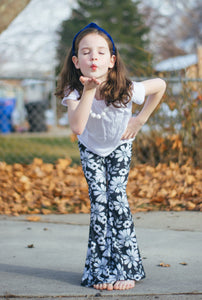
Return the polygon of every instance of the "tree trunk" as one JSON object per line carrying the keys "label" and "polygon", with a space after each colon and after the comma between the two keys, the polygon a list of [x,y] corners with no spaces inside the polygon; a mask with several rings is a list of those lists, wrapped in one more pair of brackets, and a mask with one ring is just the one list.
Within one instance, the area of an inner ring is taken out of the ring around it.
{"label": "tree trunk", "polygon": [[1,19],[0,26],[0,33],[6,29],[9,25],[15,18],[27,5],[30,1],[31,0],[0,0],[0,21]]}

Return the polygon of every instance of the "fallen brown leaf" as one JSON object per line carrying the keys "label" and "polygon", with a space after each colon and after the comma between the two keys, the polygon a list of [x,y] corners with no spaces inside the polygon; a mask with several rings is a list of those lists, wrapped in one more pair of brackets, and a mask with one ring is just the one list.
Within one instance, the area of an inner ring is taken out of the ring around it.
{"label": "fallen brown leaf", "polygon": [[36,222],[40,221],[41,217],[40,219],[40,216],[30,216],[26,217],[26,221],[27,220],[31,222]]}
{"label": "fallen brown leaf", "polygon": [[178,263],[185,266],[188,264],[185,262],[180,262],[182,263]]}
{"label": "fallen brown leaf", "polygon": [[164,267],[170,267],[170,264],[168,264],[161,262],[163,263],[161,263],[157,266]]}

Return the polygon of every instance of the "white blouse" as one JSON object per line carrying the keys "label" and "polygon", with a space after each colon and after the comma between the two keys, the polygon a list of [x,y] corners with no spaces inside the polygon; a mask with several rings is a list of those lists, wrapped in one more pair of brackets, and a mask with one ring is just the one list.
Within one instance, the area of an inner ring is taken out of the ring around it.
{"label": "white blouse", "polygon": [[[121,140],[121,136],[122,136],[132,115],[132,102],[140,105],[144,102],[145,96],[145,90],[144,85],[140,82],[133,82],[132,96],[131,100],[126,107],[116,108],[111,104],[105,115],[101,119],[93,118],[90,114],[88,121],[84,130],[82,134],[78,136],[78,140],[92,152],[104,157],[109,155],[112,152],[120,145],[126,142],[126,140]],[[101,114],[106,105],[104,100],[98,100],[97,101],[95,97],[92,104],[92,111],[97,114]],[[68,100],[73,100],[78,101],[79,95],[76,89],[66,97],[62,98],[62,105],[68,106]],[[129,141],[134,139],[130,139]]]}

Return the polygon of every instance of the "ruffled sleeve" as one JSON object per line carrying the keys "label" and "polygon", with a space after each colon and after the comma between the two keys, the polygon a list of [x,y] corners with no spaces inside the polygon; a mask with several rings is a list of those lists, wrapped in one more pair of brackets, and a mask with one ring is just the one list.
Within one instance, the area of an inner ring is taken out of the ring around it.
{"label": "ruffled sleeve", "polygon": [[140,82],[133,82],[132,93],[132,102],[133,102],[140,105],[143,104],[143,103],[145,99],[145,90],[144,85]]}
{"label": "ruffled sleeve", "polygon": [[72,91],[69,95],[64,97],[61,102],[62,105],[67,106],[68,106],[68,100],[73,100],[78,101],[79,95],[78,91],[77,90],[73,90],[75,91]]}

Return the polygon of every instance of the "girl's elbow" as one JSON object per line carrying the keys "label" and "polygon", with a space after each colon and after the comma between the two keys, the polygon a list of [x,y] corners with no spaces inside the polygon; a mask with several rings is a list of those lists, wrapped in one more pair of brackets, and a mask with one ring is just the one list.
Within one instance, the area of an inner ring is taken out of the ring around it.
{"label": "girl's elbow", "polygon": [[77,135],[80,135],[84,132],[81,130],[74,130],[73,133]]}
{"label": "girl's elbow", "polygon": [[84,129],[82,125],[83,124],[79,124],[81,123],[76,121],[72,118],[69,118],[69,123],[71,131],[76,135],[81,135],[83,133]]}
{"label": "girl's elbow", "polygon": [[145,88],[145,92],[146,96],[152,95],[155,94],[164,93],[166,89],[166,84],[165,80],[162,79],[157,77],[157,78],[145,81],[144,82]]}
{"label": "girl's elbow", "polygon": [[79,127],[71,127],[72,132],[77,135],[81,135],[83,133],[84,129]]}
{"label": "girl's elbow", "polygon": [[160,78],[159,79],[161,88],[164,92],[166,89],[166,81]]}
{"label": "girl's elbow", "polygon": [[156,82],[158,82],[157,87],[157,95],[158,93],[163,95],[165,93],[166,89],[166,81],[160,78],[157,78],[158,81]]}

